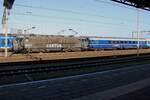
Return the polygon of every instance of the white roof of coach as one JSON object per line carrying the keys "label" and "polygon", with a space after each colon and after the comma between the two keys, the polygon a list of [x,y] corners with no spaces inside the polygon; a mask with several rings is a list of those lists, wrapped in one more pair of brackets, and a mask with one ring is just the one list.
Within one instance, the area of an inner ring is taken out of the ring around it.
{"label": "white roof of coach", "polygon": [[[138,41],[138,39],[137,38],[110,38],[112,37],[108,38],[102,38],[104,37],[100,38],[101,37],[97,38],[92,38],[94,37],[88,39],[91,40],[111,40],[124,41]],[[140,39],[139,40],[142,41],[146,41],[147,39],[142,38]],[[150,40],[150,39],[149,38],[149,40]]]}

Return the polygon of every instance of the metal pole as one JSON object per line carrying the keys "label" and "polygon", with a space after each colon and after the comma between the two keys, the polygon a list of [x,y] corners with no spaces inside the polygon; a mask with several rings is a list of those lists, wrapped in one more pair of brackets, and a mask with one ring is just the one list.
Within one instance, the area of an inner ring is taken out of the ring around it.
{"label": "metal pole", "polygon": [[137,56],[139,56],[140,43],[139,38],[139,9],[137,7]]}
{"label": "metal pole", "polygon": [[5,14],[5,21],[4,26],[5,40],[5,57],[9,56],[8,55],[8,10],[9,9],[5,8],[4,9],[6,13]]}

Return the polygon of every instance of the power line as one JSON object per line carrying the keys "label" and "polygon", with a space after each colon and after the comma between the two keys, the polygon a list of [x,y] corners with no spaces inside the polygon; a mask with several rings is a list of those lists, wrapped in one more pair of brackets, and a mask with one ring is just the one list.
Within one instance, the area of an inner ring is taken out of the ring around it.
{"label": "power line", "polygon": [[[81,22],[88,23],[94,23],[99,24],[103,25],[102,24],[109,25],[113,26],[112,25],[114,26],[115,24],[113,23],[108,23],[102,22],[95,20],[87,20],[83,19],[71,18],[62,17],[58,16],[60,17],[56,16],[48,16],[36,14],[31,14],[33,13],[29,14],[15,12],[11,12],[17,15],[32,16],[39,17],[44,18],[42,17],[50,18],[50,17],[55,19],[68,20]],[[70,13],[81,14],[79,15],[84,14],[80,12],[76,12],[69,10],[55,9],[54,9],[52,9],[50,10],[57,11],[62,12],[60,11],[67,12],[72,12]],[[40,8],[48,10],[51,8],[49,8],[36,7],[24,5],[18,4],[14,4],[19,6],[22,7],[20,6],[27,7],[35,8],[42,9]],[[122,23],[118,23],[120,24],[116,24],[118,25],[120,25],[118,26],[122,25]]]}
{"label": "power line", "polygon": [[[70,10],[60,9],[56,8],[58,9],[54,8],[56,9],[52,8],[48,8],[36,6],[27,5],[19,4],[14,4],[19,7],[23,7],[35,9],[40,9],[50,11],[60,12],[69,13],[80,15],[89,16],[102,17],[100,18],[115,20],[120,20],[121,22],[119,23],[124,23],[124,21],[130,23],[132,23],[132,20],[128,20],[120,19],[115,17],[113,18],[114,17],[109,17],[101,15],[93,14],[82,12],[74,11]],[[121,6],[121,5],[108,2],[101,0],[94,0],[97,1],[108,4],[116,6],[123,7],[130,9],[132,9],[132,10],[134,9],[125,6]]]}
{"label": "power line", "polygon": [[119,26],[120,27],[120,25],[122,25],[121,28],[122,27],[126,28],[124,26],[126,26],[121,23],[117,24],[111,23],[102,22],[94,20],[89,20],[81,19],[73,18],[69,18],[57,16],[48,16],[36,14],[31,14],[33,13],[30,14],[24,13],[12,12],[12,14],[17,15],[28,16],[39,17],[44,18],[42,17],[50,19],[49,18],[57,19],[62,20],[63,20],[67,21],[66,20],[72,21],[76,22],[74,21],[78,22],[82,23],[80,22],[85,23],[91,23],[89,24],[93,23],[103,25],[104,24],[108,26],[113,26],[118,27]]}
{"label": "power line", "polygon": [[[44,17],[49,19],[50,17],[54,19],[65,20],[66,22],[66,20],[75,22],[79,22],[77,23],[78,25],[80,21],[80,23],[88,23],[92,24],[93,22],[93,24],[104,25],[116,27],[120,27],[120,24],[118,25],[116,25],[112,23],[107,23],[96,21],[90,20],[76,19],[72,19],[64,18],[56,16],[48,16],[33,14],[29,14],[31,15],[24,13],[13,12],[11,13],[15,15],[28,16],[39,17],[43,18]],[[121,27],[124,29],[129,29],[122,26]],[[97,27],[99,26],[95,25],[93,27],[97,26]],[[56,23],[55,21],[54,23]],[[47,22],[47,21],[46,20],[46,22]],[[52,21],[51,20],[51,22],[52,22]],[[87,25],[88,24],[86,24],[86,25]]]}
{"label": "power line", "polygon": [[114,3],[109,2],[102,0],[94,0],[94,1],[102,3],[107,4],[114,6],[116,6],[129,9],[132,10],[136,11],[135,10],[135,9],[130,8],[126,6],[124,6]]}
{"label": "power line", "polygon": [[36,6],[27,5],[19,4],[15,4],[15,6],[28,8],[37,9],[50,11],[61,12],[74,14],[88,16],[92,16],[99,17],[107,19],[116,20],[120,20],[121,21],[124,19],[120,19],[115,17],[116,18],[110,17],[109,17],[101,15],[94,14],[83,12],[74,11],[70,10],[60,9],[56,8],[58,9],[54,8],[56,9],[52,8],[48,8]]}
{"label": "power line", "polygon": [[[104,18],[106,19],[117,20],[123,21],[123,19],[116,18],[104,16],[102,15],[93,14],[82,12],[74,11],[70,10],[60,9],[48,8],[36,6],[27,5],[19,4],[15,4],[15,6],[22,7],[31,8],[36,9],[40,9],[50,11],[60,12],[69,13],[81,15],[92,16]],[[109,4],[113,5],[117,6],[115,5],[122,7],[126,7],[124,6],[123,6],[116,4],[108,2],[101,0],[96,0],[94,1],[99,1],[100,2]],[[126,21],[129,22],[131,22],[131,20]],[[128,8],[127,6],[126,8]]]}
{"label": "power line", "polygon": [[[39,17],[44,18],[42,17],[47,18],[60,19],[66,20],[77,21],[81,22],[85,22],[88,23],[86,22],[91,23],[103,24],[114,25],[115,25],[114,23],[110,23],[102,22],[95,20],[90,20],[75,18],[70,18],[58,16],[48,16],[44,15],[34,14],[30,13],[32,14],[20,13],[16,12],[12,12],[12,14],[20,15],[27,16],[32,16]],[[116,25],[122,25],[121,24],[123,23],[120,23]]]}
{"label": "power line", "polygon": [[[101,3],[103,3],[108,4],[114,6],[116,6],[120,7],[125,8],[136,11],[136,8],[132,7],[132,8],[126,5],[121,5],[117,3],[112,3],[102,0],[93,0]],[[150,14],[149,12],[146,13]],[[144,12],[143,9],[142,12]]]}
{"label": "power line", "polygon": [[[45,17],[46,18],[50,18],[50,17],[54,19],[61,19],[66,20],[77,21],[84,22],[88,23],[86,22],[91,23],[103,24],[114,25],[119,25],[119,26],[124,24],[121,22],[117,24],[112,23],[108,23],[95,20],[88,20],[84,19],[72,18],[67,17],[55,16],[50,16],[38,14],[34,14],[30,13],[30,14],[25,13],[11,12],[17,15],[31,16],[37,17],[41,17],[41,18]],[[149,25],[148,23],[147,25]],[[131,21],[130,22],[131,24]]]}

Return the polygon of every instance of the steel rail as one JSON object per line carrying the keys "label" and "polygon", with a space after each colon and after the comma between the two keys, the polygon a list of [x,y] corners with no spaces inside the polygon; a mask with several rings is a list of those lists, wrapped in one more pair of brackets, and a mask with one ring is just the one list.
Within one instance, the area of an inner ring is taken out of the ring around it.
{"label": "steel rail", "polygon": [[[36,73],[51,72],[62,71],[72,69],[78,69],[92,67],[96,67],[100,66],[101,67],[105,65],[109,65],[118,64],[128,63],[135,62],[135,63],[141,61],[150,60],[150,55],[145,55],[143,56],[138,56],[140,57],[134,56],[129,57],[113,58],[103,59],[99,58],[95,59],[97,58],[85,59],[79,59],[76,61],[72,61],[66,60],[66,62],[48,62],[48,61],[42,64],[38,63],[37,65],[35,62],[35,65],[31,63],[29,64],[25,62],[24,62],[20,64],[24,64],[24,66],[22,67],[19,65],[18,67],[14,68],[9,67],[9,68],[0,69],[0,77],[7,76],[18,75],[31,74]],[[11,65],[14,66],[16,65]],[[10,66],[9,64],[8,66]],[[111,67],[110,69],[112,69]]]}

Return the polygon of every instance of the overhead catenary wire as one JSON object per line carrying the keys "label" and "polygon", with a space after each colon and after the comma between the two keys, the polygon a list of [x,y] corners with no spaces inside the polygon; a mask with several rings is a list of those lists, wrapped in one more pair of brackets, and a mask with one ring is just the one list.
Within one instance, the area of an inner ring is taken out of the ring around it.
{"label": "overhead catenary wire", "polygon": [[[106,19],[116,20],[125,21],[124,19],[122,19],[114,17],[110,17],[102,15],[100,15],[93,13],[82,12],[70,10],[55,8],[49,8],[37,6],[26,5],[22,4],[15,4],[16,7],[22,7],[36,9],[44,10],[49,11],[61,12],[66,13],[77,14],[78,15],[87,16],[100,17]],[[132,20],[126,20],[128,21],[130,22]]]}
{"label": "overhead catenary wire", "polygon": [[[69,13],[78,15],[87,16],[99,17],[104,19],[117,20],[122,22],[120,23],[129,22],[127,23],[132,23],[133,20],[128,19],[128,20],[121,18],[114,17],[110,17],[106,16],[93,13],[82,12],[70,10],[55,8],[51,8],[36,6],[27,5],[21,4],[15,4],[15,6],[20,7],[24,7],[28,8],[37,9],[49,11],[61,12],[65,13]],[[115,3],[111,3],[106,1],[100,0],[94,0],[97,1],[108,4],[115,6],[123,7],[134,10],[135,12],[135,9],[127,7],[128,6],[123,6]]]}
{"label": "overhead catenary wire", "polygon": [[[42,17],[46,18],[50,18],[62,20],[75,22],[86,23],[91,23],[89,24],[93,23],[101,25],[103,25],[114,26],[119,27],[117,26],[125,28],[125,24],[121,22],[119,23],[114,23],[104,22],[97,20],[92,20],[94,19],[90,20],[79,18],[73,18],[58,16],[45,15],[37,14],[32,14],[34,13],[29,14],[16,12],[11,12],[16,15],[30,16],[39,17],[44,18]],[[40,9],[50,11],[48,10],[53,11],[62,12],[76,14],[80,15],[83,14],[81,15],[92,16],[106,18],[106,19],[121,20],[118,18],[108,17],[106,16],[94,14],[83,12],[81,12],[69,10],[62,9],[48,8],[37,6],[33,6],[21,4],[15,4],[15,6],[20,7],[25,7],[35,9]],[[133,22],[129,21],[127,21],[131,23]],[[101,1],[103,0],[99,0]]]}
{"label": "overhead catenary wire", "polygon": [[[114,17],[110,17],[102,15],[95,14],[91,13],[82,12],[69,10],[63,9],[49,8],[37,6],[26,5],[22,4],[15,3],[15,6],[20,7],[24,7],[28,8],[37,9],[51,11],[60,12],[69,13],[76,14],[84,16],[91,16],[100,17],[106,19],[116,20],[120,20],[121,22],[119,23],[124,23],[124,21],[125,21],[129,23],[133,22],[131,21],[133,20],[126,20]],[[124,7],[129,8],[129,7],[118,5],[120,4],[116,4],[108,2],[101,0],[96,0],[94,1],[98,1],[104,3],[105,3],[116,6]],[[132,9],[131,7],[130,9]]]}
{"label": "overhead catenary wire", "polygon": [[47,18],[51,18],[61,20],[66,20],[64,21],[68,20],[76,22],[76,21],[82,23],[80,22],[87,23],[91,23],[100,24],[104,24],[110,26],[114,25],[112,26],[116,25],[114,26],[118,25],[117,26],[119,25],[123,25],[123,23],[109,23],[96,20],[91,20],[83,19],[79,18],[81,19],[77,18],[72,18],[68,17],[56,16],[44,15],[34,14],[30,13],[32,14],[20,13],[16,12],[12,12],[13,14],[27,16],[32,16],[39,17],[44,18],[42,17]]}
{"label": "overhead catenary wire", "polygon": [[[117,3],[113,2],[112,4],[112,2],[108,2],[108,0],[106,1],[107,0],[93,0],[101,3],[103,3],[108,4],[114,6],[125,8],[136,11],[136,9],[137,8],[126,5],[121,5]],[[112,0],[109,0],[110,1]],[[142,9],[142,11],[143,11],[143,10]],[[148,11],[147,12],[148,14]]]}
{"label": "overhead catenary wire", "polygon": [[[91,23],[96,24],[98,24],[93,26],[96,27],[102,27],[102,25],[106,25],[110,27],[112,26],[115,27],[119,27],[120,29],[120,25],[116,25],[112,23],[106,23],[95,21],[94,22],[91,20],[87,20],[79,19],[81,20],[77,19],[69,19],[69,21],[78,22],[76,24],[80,25],[78,24],[81,23],[79,24],[83,23],[88,23],[93,24]],[[32,16],[39,17],[43,18],[43,17],[49,19],[50,17],[54,19],[65,20],[65,23],[67,19],[68,21],[68,18],[64,18],[66,19],[59,17],[54,16],[56,17],[53,16],[47,16],[35,14],[30,13],[32,14],[21,13],[15,12],[13,10],[12,14],[16,15],[27,16]],[[122,26],[121,28],[127,30],[125,29],[129,29]],[[56,23],[56,22],[53,21],[53,23],[57,24]],[[45,20],[46,19],[44,19],[44,20]],[[47,21],[46,20],[46,22],[47,22]],[[51,23],[52,23],[52,22],[51,21]],[[69,24],[70,24],[70,23],[69,22]],[[86,24],[86,25],[87,25],[88,24]],[[107,26],[107,28],[108,28],[108,27]]]}
{"label": "overhead catenary wire", "polygon": [[105,0],[106,1],[102,0],[94,0],[94,1],[106,4],[119,7],[130,9],[130,10],[134,10],[135,12],[135,9],[133,8],[129,8],[129,7],[124,5],[124,6],[114,3],[109,2]]}
{"label": "overhead catenary wire", "polygon": [[129,29],[124,27],[126,25],[121,26],[119,26],[123,24],[121,23],[117,24],[111,23],[102,22],[94,20],[78,19],[76,18],[69,18],[57,16],[49,16],[36,14],[30,13],[32,14],[22,13],[15,12],[13,10],[12,14],[26,16],[31,16],[44,18],[42,17],[50,19],[49,18],[57,19],[62,20],[63,20],[67,21],[65,20],[76,22],[80,22],[77,24],[82,23],[90,23],[91,25],[91,23],[100,25],[104,25],[116,27],[122,27],[122,29]]}

